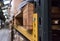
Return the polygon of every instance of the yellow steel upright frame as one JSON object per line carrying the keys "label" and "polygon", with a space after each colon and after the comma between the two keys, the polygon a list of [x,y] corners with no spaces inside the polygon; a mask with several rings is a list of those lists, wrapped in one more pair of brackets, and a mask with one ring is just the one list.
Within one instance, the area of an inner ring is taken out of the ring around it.
{"label": "yellow steel upright frame", "polygon": [[29,34],[26,29],[22,28],[24,27],[14,25],[14,28],[20,32],[22,34],[28,39],[31,41],[38,41],[38,16],[36,12],[34,15],[33,13],[33,29],[32,34]]}
{"label": "yellow steel upright frame", "polygon": [[38,41],[38,16],[35,12],[35,14],[33,14],[33,41]]}

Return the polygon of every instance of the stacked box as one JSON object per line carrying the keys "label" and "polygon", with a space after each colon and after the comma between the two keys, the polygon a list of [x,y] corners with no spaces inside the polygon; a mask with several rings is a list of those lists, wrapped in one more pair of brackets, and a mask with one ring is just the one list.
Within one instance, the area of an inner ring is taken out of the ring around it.
{"label": "stacked box", "polygon": [[27,17],[28,11],[28,6],[25,6],[23,9],[23,25],[26,29],[27,26],[26,26],[28,22],[27,21],[28,15]]}
{"label": "stacked box", "polygon": [[32,29],[33,25],[32,27],[33,23],[33,18],[34,8],[34,4],[33,3],[29,3],[23,7],[23,26],[27,29],[32,30]]}
{"label": "stacked box", "polygon": [[58,7],[52,7],[51,12],[51,17],[54,18],[59,18],[60,16],[60,8]]}
{"label": "stacked box", "polygon": [[57,7],[52,7],[52,13],[60,13],[60,9]]}
{"label": "stacked box", "polygon": [[14,9],[12,10],[14,14],[15,15],[16,15],[18,11],[18,8],[19,4],[24,0],[19,0],[15,1],[17,0],[12,0],[13,2],[13,4],[11,9]]}

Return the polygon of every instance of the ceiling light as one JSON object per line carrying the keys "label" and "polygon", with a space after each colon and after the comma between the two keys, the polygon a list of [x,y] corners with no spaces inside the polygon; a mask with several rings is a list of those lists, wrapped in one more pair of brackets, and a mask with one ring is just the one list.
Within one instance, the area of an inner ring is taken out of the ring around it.
{"label": "ceiling light", "polygon": [[55,20],[55,24],[58,24],[59,20]]}
{"label": "ceiling light", "polygon": [[7,16],[4,17],[7,18]]}
{"label": "ceiling light", "polygon": [[3,10],[3,12],[6,12],[8,10]]}
{"label": "ceiling light", "polygon": [[10,3],[10,1],[4,1],[4,4],[6,4]]}

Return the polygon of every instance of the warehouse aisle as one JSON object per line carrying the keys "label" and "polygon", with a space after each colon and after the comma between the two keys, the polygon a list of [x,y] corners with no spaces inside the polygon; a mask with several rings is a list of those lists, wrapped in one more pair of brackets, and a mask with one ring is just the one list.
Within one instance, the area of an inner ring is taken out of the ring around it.
{"label": "warehouse aisle", "polygon": [[0,41],[11,41],[10,32],[10,30],[8,29],[1,29],[0,32]]}

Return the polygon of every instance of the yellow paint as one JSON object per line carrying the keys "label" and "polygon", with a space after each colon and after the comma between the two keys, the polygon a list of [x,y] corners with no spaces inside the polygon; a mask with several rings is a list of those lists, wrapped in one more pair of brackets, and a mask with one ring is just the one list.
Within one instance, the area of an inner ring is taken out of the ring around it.
{"label": "yellow paint", "polygon": [[28,39],[31,41],[33,40],[32,34],[29,34],[26,29],[23,28],[25,27],[19,26],[15,26],[16,31],[17,30],[22,34]]}
{"label": "yellow paint", "polygon": [[38,41],[38,15],[37,14],[33,14],[33,41]]}

